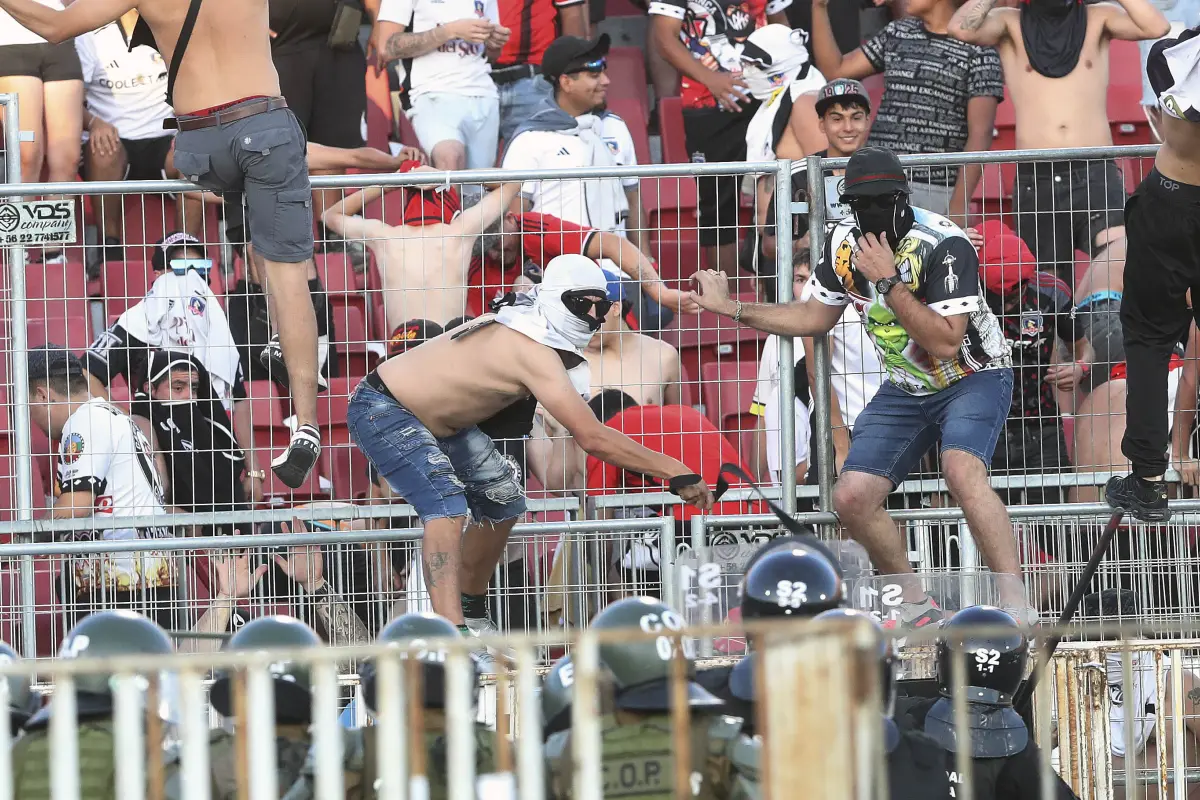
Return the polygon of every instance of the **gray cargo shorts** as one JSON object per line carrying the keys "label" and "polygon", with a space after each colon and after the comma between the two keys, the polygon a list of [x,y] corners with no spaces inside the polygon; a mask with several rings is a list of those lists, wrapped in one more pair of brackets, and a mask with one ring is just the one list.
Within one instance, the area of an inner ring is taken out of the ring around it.
{"label": "gray cargo shorts", "polygon": [[209,128],[179,132],[175,140],[175,165],[185,178],[222,195],[244,192],[248,209],[249,239],[258,253],[268,260],[285,263],[305,262],[313,257],[313,231],[312,198],[306,159],[307,140],[304,130],[290,109],[278,109]]}

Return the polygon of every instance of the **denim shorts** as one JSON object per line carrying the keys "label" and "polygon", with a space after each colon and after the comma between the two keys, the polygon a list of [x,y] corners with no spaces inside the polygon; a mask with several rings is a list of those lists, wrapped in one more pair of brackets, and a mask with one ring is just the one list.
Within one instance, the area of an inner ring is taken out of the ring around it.
{"label": "denim shorts", "polygon": [[393,398],[361,382],[349,400],[347,423],[354,441],[396,493],[414,508],[423,523],[436,519],[471,516],[477,522],[501,522],[522,516],[526,510],[525,496],[519,477],[520,467],[499,452],[490,437],[474,426],[444,438],[435,437],[419,419]]}
{"label": "denim shorts", "polygon": [[932,394],[922,396],[910,395],[886,380],[856,419],[849,452],[842,471],[862,472],[886,477],[895,485],[902,483],[923,456],[940,438],[942,451],[959,450],[971,453],[989,466],[1010,407],[1013,381],[1011,368],[985,370],[969,375],[949,387]]}

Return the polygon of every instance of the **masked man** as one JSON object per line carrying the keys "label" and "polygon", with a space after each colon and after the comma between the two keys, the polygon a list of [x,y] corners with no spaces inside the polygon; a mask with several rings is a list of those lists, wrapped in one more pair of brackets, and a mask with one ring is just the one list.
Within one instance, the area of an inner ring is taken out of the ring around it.
{"label": "masked man", "polygon": [[[1017,8],[992,9],[998,0],[968,0],[954,15],[949,26],[950,35],[964,42],[997,47],[1015,113],[1017,149],[1112,146],[1107,106],[1110,41],[1152,39],[1167,35],[1170,23],[1148,0],[1120,0],[1116,3],[1085,3],[1080,0],[1030,0]],[[1121,168],[1112,160],[1028,162],[1018,165],[1013,192],[1017,231],[1034,252],[1043,271],[1053,264],[1063,279],[1072,283],[1075,250],[1082,250],[1117,274],[1122,270],[1125,257],[1123,209],[1126,197]]]}
{"label": "masked man", "polygon": [[[214,390],[208,372],[196,356],[177,350],[158,350],[151,355],[145,388],[136,392],[132,406],[133,416],[146,435],[155,454],[162,457],[164,488],[169,504],[186,513],[247,509],[247,499],[244,486],[245,454],[235,438],[230,417]],[[233,525],[216,527],[217,533],[233,533]],[[253,533],[247,525],[243,533]]]}
{"label": "masked man", "polygon": [[[422,553],[424,573],[434,610],[467,632],[459,586],[493,574],[514,523],[526,512],[525,498],[513,468],[477,425],[532,394],[574,437],[589,454],[630,471],[658,478],[686,501],[707,511],[714,501],[703,479],[677,460],[652,452],[599,422],[584,401],[590,381],[583,352],[613,303],[606,297],[606,275],[593,260],[577,255],[562,255],[548,263],[541,285],[494,315],[486,315],[392,358],[366,377],[351,397],[346,418],[352,437],[394,491],[414,507],[424,526]],[[469,516],[475,523],[463,531]]]}
{"label": "masked man", "polygon": [[[1005,506],[988,485],[987,468],[1007,414],[1013,382],[1010,351],[995,319],[980,295],[978,257],[963,231],[946,218],[908,204],[909,184],[897,158],[891,151],[870,147],[856,151],[846,169],[842,198],[853,214],[833,228],[802,298],[787,305],[747,303],[730,299],[726,275],[708,270],[694,276],[702,291],[693,296],[702,307],[760,330],[783,336],[822,336],[838,322],[847,304],[855,305],[882,361],[888,378],[856,419],[853,439],[834,493],[835,508],[848,533],[862,544],[881,573],[912,573],[904,541],[883,508],[884,500],[939,440],[940,457],[950,491],[962,506],[985,562],[995,571],[1021,576],[1016,546]],[[901,621],[917,628],[942,618],[936,605],[915,582],[906,586]],[[1008,598],[1020,609],[1027,605],[1023,597]]]}

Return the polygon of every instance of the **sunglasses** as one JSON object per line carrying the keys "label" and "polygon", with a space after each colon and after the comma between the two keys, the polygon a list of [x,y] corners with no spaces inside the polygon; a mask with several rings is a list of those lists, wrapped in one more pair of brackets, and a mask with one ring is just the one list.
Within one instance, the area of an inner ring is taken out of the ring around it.
{"label": "sunglasses", "polygon": [[582,72],[588,72],[594,74],[605,72],[607,64],[606,57],[599,58],[572,69],[564,74],[576,74]]}
{"label": "sunglasses", "polygon": [[172,259],[169,263],[171,270],[178,275],[184,275],[189,269],[193,269],[205,276],[211,269],[213,263],[211,259],[179,258],[181,259]]}
{"label": "sunglasses", "polygon": [[590,316],[591,309],[595,308],[597,318],[604,318],[616,302],[605,298],[599,297],[594,294],[583,294],[572,292],[562,294],[563,305],[574,315],[581,318]]}
{"label": "sunglasses", "polygon": [[868,210],[872,208],[889,208],[895,205],[901,193],[892,193],[883,195],[842,197],[841,202],[852,210],[857,211]]}

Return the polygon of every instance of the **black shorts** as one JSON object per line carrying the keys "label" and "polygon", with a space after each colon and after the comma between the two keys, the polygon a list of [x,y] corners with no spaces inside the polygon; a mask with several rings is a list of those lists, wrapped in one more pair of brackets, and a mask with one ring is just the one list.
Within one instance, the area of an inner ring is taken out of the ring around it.
{"label": "black shorts", "polygon": [[166,161],[174,140],[173,134],[161,137],[142,139],[120,139],[126,151],[127,165],[126,180],[156,180],[165,178]]}
{"label": "black shorts", "polygon": [[[683,114],[687,149],[693,162],[732,162],[745,161],[747,153],[746,132],[750,121],[757,109],[758,103],[752,103],[737,114],[716,109],[686,109]],[[701,177],[697,178],[699,229],[698,239],[701,246],[712,246],[737,242],[741,176]]]}
{"label": "black shorts", "polygon": [[1018,235],[1030,246],[1042,269],[1055,268],[1064,279],[1073,285],[1074,253],[1079,249],[1094,258],[1103,247],[1096,247],[1095,238],[1104,230],[1123,225],[1126,194],[1122,170],[1112,160],[1018,163],[1013,192],[1013,205]]}
{"label": "black shorts", "polygon": [[[1048,473],[1071,472],[1072,468],[1068,457],[1065,436],[1060,419],[1015,419],[1009,419],[1001,431],[992,457],[991,470],[992,475],[1018,476],[1023,475],[1044,475]],[[998,493],[1010,503],[1018,503],[1023,492],[1030,505],[1061,501],[1062,490],[1058,487],[1045,487],[1015,488]]]}
{"label": "black shorts", "polygon": [[0,77],[25,76],[37,78],[45,83],[76,80],[82,82],[82,73],[80,61],[72,39],[58,44],[44,43],[0,46]]}
{"label": "black shorts", "polygon": [[363,52],[357,47],[344,50],[333,50],[323,41],[272,55],[279,77],[282,94],[306,130],[311,141],[330,147],[356,148],[364,145],[362,130],[366,106],[365,72],[366,62]]}

